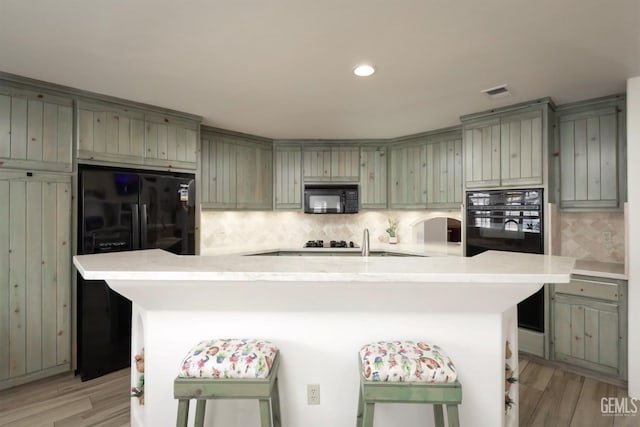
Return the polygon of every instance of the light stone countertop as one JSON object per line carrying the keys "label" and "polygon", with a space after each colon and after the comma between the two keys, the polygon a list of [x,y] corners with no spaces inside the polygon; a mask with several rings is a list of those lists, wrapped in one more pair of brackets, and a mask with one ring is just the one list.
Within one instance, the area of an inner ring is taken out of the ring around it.
{"label": "light stone countertop", "polygon": [[572,274],[577,274],[597,277],[606,278],[627,280],[628,276],[625,271],[625,265],[623,264],[603,262],[584,260],[576,260],[575,266]]}
{"label": "light stone countertop", "polygon": [[352,282],[420,282],[461,283],[531,283],[533,275],[536,282],[567,282],[574,265],[574,258],[505,252],[489,251],[469,258],[452,256],[430,257],[401,257],[307,256],[303,257],[271,256],[251,257],[236,255],[202,256],[181,256],[157,249],[137,251],[74,256],[74,264],[86,279],[142,280],[239,281],[286,281],[309,282],[347,281]]}

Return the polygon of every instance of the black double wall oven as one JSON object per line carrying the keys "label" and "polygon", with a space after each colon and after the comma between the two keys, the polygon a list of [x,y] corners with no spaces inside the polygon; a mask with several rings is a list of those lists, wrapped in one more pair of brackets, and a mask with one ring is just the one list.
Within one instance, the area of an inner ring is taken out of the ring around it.
{"label": "black double wall oven", "polygon": [[[195,184],[194,175],[87,166],[82,164],[79,168],[78,229],[78,254],[90,254],[156,248],[160,248],[177,254],[190,255],[195,253],[195,211],[194,204]],[[77,346],[78,364],[76,373],[85,381],[131,365],[131,322],[132,310],[131,301],[111,290],[104,281],[85,280],[77,274]]]}
{"label": "black double wall oven", "polygon": [[[482,190],[466,192],[466,256],[472,256],[488,250],[507,251],[540,254],[544,254],[543,203],[543,189],[519,189],[515,190]],[[544,333],[544,289],[541,289],[518,305],[518,327]]]}

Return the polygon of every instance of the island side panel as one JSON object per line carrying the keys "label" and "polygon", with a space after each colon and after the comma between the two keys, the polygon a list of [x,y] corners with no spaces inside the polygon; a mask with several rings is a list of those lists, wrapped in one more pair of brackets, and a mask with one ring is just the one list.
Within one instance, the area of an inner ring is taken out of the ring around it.
{"label": "island side panel", "polygon": [[[281,349],[280,386],[283,427],[327,427],[352,427],[355,422],[359,381],[356,356],[361,345],[374,340],[403,339],[422,339],[436,343],[445,349],[455,361],[463,388],[463,402],[460,408],[461,425],[468,425],[481,418],[486,425],[497,426],[504,425],[504,315],[500,313],[445,313],[435,314],[402,311],[402,306],[396,312],[329,313],[325,312],[261,312],[147,311],[144,328],[146,365],[144,418],[147,425],[162,425],[176,417],[177,403],[173,398],[172,387],[181,359],[189,348],[199,340],[212,337],[253,337],[271,339]],[[258,424],[258,403],[251,401],[215,401],[209,405],[216,408],[207,424],[241,427]],[[420,420],[427,420],[425,426],[434,425],[431,405],[412,405],[386,404],[376,408],[376,425],[414,425]],[[320,384],[321,404],[317,406],[306,405],[306,384]]]}

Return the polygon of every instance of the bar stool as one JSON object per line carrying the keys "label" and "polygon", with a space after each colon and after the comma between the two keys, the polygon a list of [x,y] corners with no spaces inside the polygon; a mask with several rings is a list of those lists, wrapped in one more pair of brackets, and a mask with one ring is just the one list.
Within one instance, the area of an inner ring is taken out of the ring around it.
{"label": "bar stool", "polygon": [[458,405],[462,399],[461,385],[457,380],[457,375],[453,362],[440,347],[423,342],[405,341],[381,341],[364,345],[359,352],[359,362],[361,377],[356,427],[373,427],[374,403],[424,403],[433,404],[436,427],[444,427],[444,419],[443,408],[446,407],[448,427],[459,427]]}
{"label": "bar stool", "polygon": [[279,351],[271,342],[253,339],[213,339],[200,342],[189,351],[183,360],[177,377],[174,382],[174,398],[179,400],[178,405],[177,427],[187,427],[190,399],[196,399],[195,427],[203,426],[207,399],[259,399],[261,427],[281,427],[281,418],[277,375],[279,363]]}

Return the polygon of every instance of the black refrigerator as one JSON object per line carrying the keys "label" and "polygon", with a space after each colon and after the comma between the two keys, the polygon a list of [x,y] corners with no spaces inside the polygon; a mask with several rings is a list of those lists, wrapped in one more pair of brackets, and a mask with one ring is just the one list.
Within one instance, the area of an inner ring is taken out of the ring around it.
{"label": "black refrigerator", "polygon": [[[195,176],[190,174],[134,170],[80,165],[78,173],[78,254],[91,254],[157,248],[184,255],[195,255]],[[131,365],[131,301],[111,290],[105,282],[85,280],[78,273],[77,288],[77,374],[85,381]]]}

